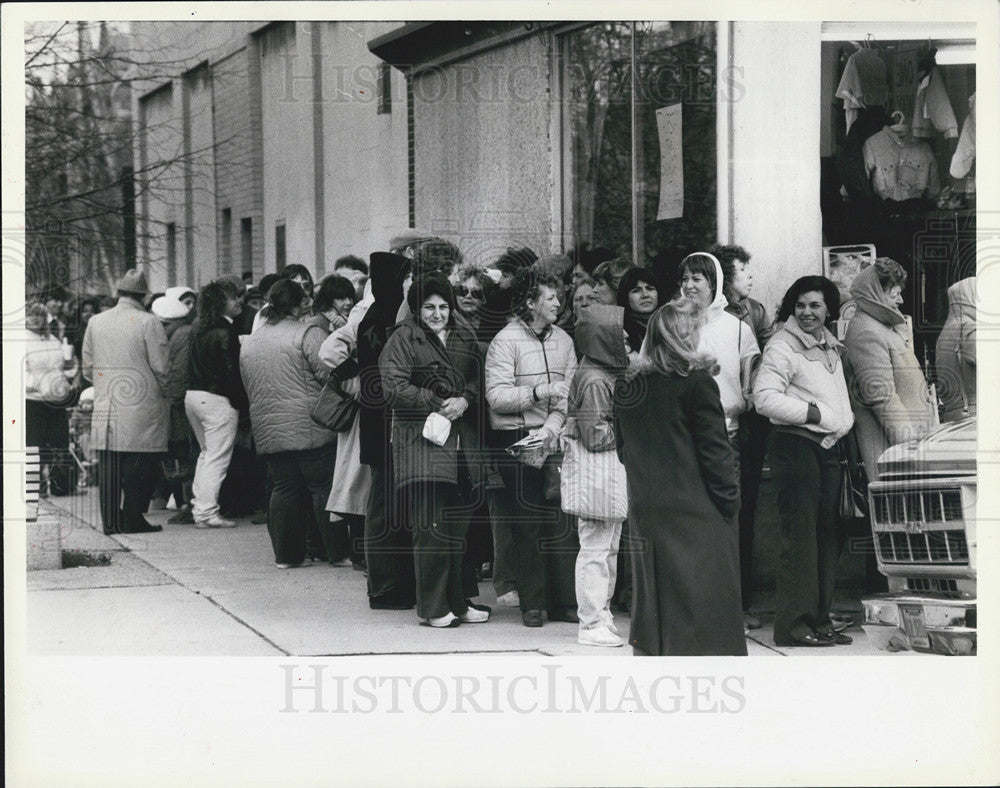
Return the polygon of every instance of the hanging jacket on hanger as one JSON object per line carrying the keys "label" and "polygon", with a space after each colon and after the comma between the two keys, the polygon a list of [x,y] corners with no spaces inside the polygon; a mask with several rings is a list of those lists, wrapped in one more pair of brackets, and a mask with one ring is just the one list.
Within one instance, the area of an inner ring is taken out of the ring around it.
{"label": "hanging jacket on hanger", "polygon": [[931,199],[936,198],[940,191],[940,183],[936,160],[928,144],[924,141],[900,134],[887,127],[868,139],[863,148],[865,168],[876,194],[883,199],[900,202],[926,196]]}
{"label": "hanging jacket on hanger", "polygon": [[975,92],[969,99],[969,113],[963,124],[957,147],[950,163],[950,175],[955,178],[963,178],[968,174],[975,160],[976,154],[975,106],[976,100]]}
{"label": "hanging jacket on hanger", "polygon": [[958,138],[958,124],[948,96],[940,69],[935,65],[919,83],[915,99],[912,132],[915,137],[930,138],[936,130],[943,133],[946,138]]}
{"label": "hanging jacket on hanger", "polygon": [[885,62],[875,49],[863,48],[852,54],[848,60],[836,91],[835,96],[844,100],[844,105],[848,132],[857,116],[858,110],[869,107],[884,106],[888,99],[888,85]]}

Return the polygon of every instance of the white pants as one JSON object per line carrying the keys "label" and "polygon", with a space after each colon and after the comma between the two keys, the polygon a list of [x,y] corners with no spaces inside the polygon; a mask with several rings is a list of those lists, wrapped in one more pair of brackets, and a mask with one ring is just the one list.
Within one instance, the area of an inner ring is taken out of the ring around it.
{"label": "white pants", "polygon": [[594,520],[579,518],[578,528],[580,548],[575,567],[575,581],[580,629],[593,629],[613,619],[610,610],[610,602],[616,582],[617,558],[622,529],[622,521]]}
{"label": "white pants", "polygon": [[230,405],[227,397],[203,391],[191,390],[185,394],[185,412],[200,447],[192,487],[192,515],[196,521],[209,519],[219,513],[218,497],[220,488],[225,478],[233,451],[238,424],[238,411]]}

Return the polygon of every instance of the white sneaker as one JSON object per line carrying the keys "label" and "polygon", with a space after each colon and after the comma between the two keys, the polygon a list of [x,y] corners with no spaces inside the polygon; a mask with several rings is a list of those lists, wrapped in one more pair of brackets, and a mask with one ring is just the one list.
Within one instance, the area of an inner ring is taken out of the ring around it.
{"label": "white sneaker", "polygon": [[444,616],[435,618],[430,618],[424,619],[421,623],[421,625],[437,628],[448,628],[458,626],[460,622],[460,619],[450,612]]}
{"label": "white sneaker", "polygon": [[613,614],[608,609],[601,612],[601,618],[605,627],[612,633],[617,636],[620,632],[614,622]]}
{"label": "white sneaker", "polygon": [[490,613],[483,610],[479,610],[469,607],[465,613],[459,616],[459,620],[463,623],[483,623],[488,621],[490,617]]}
{"label": "white sneaker", "polygon": [[583,629],[579,630],[578,639],[578,644],[602,647],[619,647],[624,645],[624,640],[607,629],[602,627],[598,627],[591,629]]}
{"label": "white sneaker", "polygon": [[520,601],[518,592],[514,590],[497,597],[497,604],[501,606],[516,607],[520,607]]}
{"label": "white sneaker", "polygon": [[235,528],[237,524],[235,521],[224,518],[219,515],[212,515],[214,516],[201,520],[195,520],[195,527],[200,529],[211,528]]}

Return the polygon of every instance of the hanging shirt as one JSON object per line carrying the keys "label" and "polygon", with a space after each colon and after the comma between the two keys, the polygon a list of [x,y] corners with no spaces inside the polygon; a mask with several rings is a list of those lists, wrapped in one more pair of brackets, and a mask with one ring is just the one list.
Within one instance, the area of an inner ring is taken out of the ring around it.
{"label": "hanging shirt", "polygon": [[914,136],[928,138],[933,136],[934,129],[943,133],[947,139],[958,137],[958,127],[956,118],[939,69],[935,67],[919,83],[915,100],[912,132]]}
{"label": "hanging shirt", "polygon": [[963,124],[957,147],[950,164],[950,175],[955,178],[962,178],[968,175],[976,156],[975,127],[975,105],[976,97],[974,93],[969,99],[969,113]]}
{"label": "hanging shirt", "polygon": [[882,131],[870,137],[863,146],[865,169],[872,181],[872,185],[877,195],[885,200],[902,201],[925,196],[935,199],[941,190],[936,160],[928,144],[924,141],[902,136],[886,126]]}
{"label": "hanging shirt", "polygon": [[852,54],[848,60],[843,74],[834,96],[844,100],[844,105],[848,132],[860,108],[886,105],[888,99],[888,85],[885,63],[875,50],[864,48]]}

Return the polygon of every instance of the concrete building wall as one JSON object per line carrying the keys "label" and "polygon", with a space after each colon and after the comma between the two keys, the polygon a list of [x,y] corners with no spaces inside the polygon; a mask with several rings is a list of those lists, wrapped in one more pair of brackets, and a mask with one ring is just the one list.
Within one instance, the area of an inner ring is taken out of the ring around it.
{"label": "concrete building wall", "polygon": [[753,296],[773,309],[789,285],[799,276],[822,273],[822,238],[820,200],[820,114],[817,107],[820,94],[820,23],[772,23],[740,22],[733,25],[733,61],[742,68],[743,97],[732,106],[731,157],[731,241],[747,248],[753,256],[755,277]]}
{"label": "concrete building wall", "polygon": [[139,148],[140,163],[136,186],[139,191],[138,210],[141,214],[138,224],[139,239],[138,246],[140,261],[146,265],[150,288],[160,290],[177,282],[177,266],[183,253],[184,189],[183,171],[177,160],[183,149],[183,138],[181,113],[173,85],[169,84],[140,100],[138,111],[139,123],[142,130]]}
{"label": "concrete building wall", "polygon": [[[254,271],[256,281],[262,271],[263,240],[262,231],[262,195],[258,185],[261,175],[257,171],[251,124],[252,111],[248,49],[245,47],[212,66],[214,104],[215,172],[215,204],[211,209],[217,218],[219,273]],[[246,219],[250,222],[251,241],[248,260],[243,259],[246,252],[241,234]]]}
{"label": "concrete building wall", "polygon": [[415,127],[415,196],[417,225],[457,242],[469,262],[490,263],[509,245],[526,245],[538,251],[548,251],[552,241],[552,192],[555,187],[551,163],[550,55],[546,36],[533,36],[499,48],[492,49],[442,69],[431,69],[413,79]]}
{"label": "concrete building wall", "polygon": [[212,82],[210,67],[196,69],[183,78],[183,88],[185,95],[185,134],[187,149],[185,165],[185,232],[183,276],[183,284],[196,288],[207,283],[219,269],[218,263],[216,226],[215,163]]}
{"label": "concrete building wall", "polygon": [[389,112],[379,113],[377,89],[377,72],[381,61],[367,50],[367,41],[394,27],[395,23],[353,23],[325,24],[322,37],[322,100],[325,270],[331,273],[335,259],[346,254],[356,254],[364,258],[372,251],[387,248],[388,238],[408,225],[406,81],[401,71],[390,69],[391,99]]}
{"label": "concrete building wall", "polygon": [[263,256],[265,273],[275,271],[277,264],[276,243],[277,227],[284,224],[286,263],[299,263],[318,274],[315,256],[314,190],[315,170],[312,124],[314,110],[311,44],[312,22],[273,25],[259,35],[261,68],[263,152]]}
{"label": "concrete building wall", "polygon": [[[378,59],[367,50],[367,41],[394,24],[345,22],[209,23],[144,22],[135,24],[133,49],[148,59],[139,69],[146,78],[137,83],[136,103],[147,112],[147,123],[140,130],[137,163],[176,160],[162,176],[148,181],[148,194],[139,200],[140,225],[151,228],[150,236],[139,248],[140,263],[147,265],[155,288],[181,282],[197,286],[222,273],[251,271],[254,279],[277,268],[276,226],[284,226],[286,263],[301,262],[320,277],[341,254],[366,254],[385,247],[389,236],[408,224],[406,94],[402,72],[392,70],[393,112],[379,115],[375,93]],[[168,271],[166,226],[173,226],[175,270]]]}

